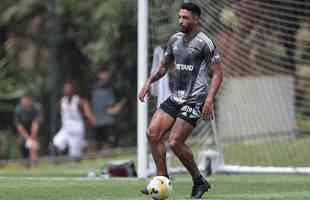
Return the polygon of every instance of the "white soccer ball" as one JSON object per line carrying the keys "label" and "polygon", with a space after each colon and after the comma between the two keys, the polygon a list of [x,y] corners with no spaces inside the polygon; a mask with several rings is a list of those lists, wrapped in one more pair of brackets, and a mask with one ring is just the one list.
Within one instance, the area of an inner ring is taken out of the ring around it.
{"label": "white soccer ball", "polygon": [[172,190],[172,186],[170,180],[164,176],[156,176],[150,181],[147,187],[148,192],[152,199],[157,200],[163,200],[168,198]]}

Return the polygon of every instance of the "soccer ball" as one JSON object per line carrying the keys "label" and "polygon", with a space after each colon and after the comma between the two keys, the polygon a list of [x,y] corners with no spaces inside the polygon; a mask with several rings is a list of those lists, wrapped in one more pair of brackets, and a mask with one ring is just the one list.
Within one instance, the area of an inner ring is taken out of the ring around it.
{"label": "soccer ball", "polygon": [[163,200],[168,198],[171,192],[172,188],[171,183],[169,179],[163,176],[156,176],[150,181],[147,187],[148,192],[152,199],[157,200]]}

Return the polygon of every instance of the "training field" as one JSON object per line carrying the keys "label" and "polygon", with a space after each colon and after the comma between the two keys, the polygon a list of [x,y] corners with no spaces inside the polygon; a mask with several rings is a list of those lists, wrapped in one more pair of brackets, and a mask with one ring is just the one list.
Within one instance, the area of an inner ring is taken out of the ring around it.
{"label": "training field", "polygon": [[[140,188],[145,187],[149,179],[123,178],[108,178],[110,179],[99,178],[100,170],[109,159],[124,159],[135,160],[135,154],[130,152],[127,154],[113,155],[113,157],[108,157],[84,160],[80,163],[68,162],[60,164],[50,164],[46,161],[41,161],[39,166],[33,169],[29,170],[23,167],[19,164],[11,164],[0,167],[0,200],[144,200],[151,199],[139,193]],[[250,174],[244,175],[237,175],[217,174],[208,178],[213,187],[211,191],[203,197],[204,199],[219,200],[310,200],[310,175],[254,175]],[[191,191],[191,179],[187,174],[174,176],[172,181],[173,187],[173,193],[169,199],[188,199]],[[97,178],[87,178],[88,170],[95,170],[97,174]]]}
{"label": "training field", "polygon": [[[63,177],[19,176],[11,173],[9,176],[2,176],[0,179],[0,199],[3,200],[123,200],[138,200],[151,199],[139,193],[139,190],[146,185],[147,180],[140,180],[132,178],[112,178],[108,179],[96,178]],[[215,175],[209,178],[213,187],[211,192],[204,196],[204,199],[221,200],[247,200],[251,199],[258,200],[310,200],[310,177],[301,175]],[[173,182],[173,195],[168,199],[188,199],[191,188],[191,182],[189,177],[185,175],[175,176]]]}

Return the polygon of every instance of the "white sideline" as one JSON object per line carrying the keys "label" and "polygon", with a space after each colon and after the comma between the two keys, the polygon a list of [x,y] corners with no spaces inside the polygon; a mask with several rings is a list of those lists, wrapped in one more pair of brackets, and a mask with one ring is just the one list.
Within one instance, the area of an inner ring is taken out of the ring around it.
{"label": "white sideline", "polygon": [[296,174],[309,174],[310,172],[310,167],[276,167],[256,166],[247,166],[229,165],[225,165],[220,167],[219,166],[216,170],[217,172],[221,172],[240,173],[277,173]]}

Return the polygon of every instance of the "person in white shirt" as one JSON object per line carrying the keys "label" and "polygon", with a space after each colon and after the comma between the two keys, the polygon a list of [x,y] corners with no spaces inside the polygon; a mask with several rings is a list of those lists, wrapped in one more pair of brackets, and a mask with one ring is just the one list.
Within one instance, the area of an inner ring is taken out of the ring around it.
{"label": "person in white shirt", "polygon": [[65,83],[63,89],[64,95],[61,99],[60,103],[61,121],[62,124],[60,129],[53,139],[53,144],[55,148],[59,151],[64,151],[68,146],[68,152],[70,157],[76,160],[80,160],[82,153],[84,147],[86,143],[84,138],[85,134],[85,127],[84,116],[92,125],[95,121],[95,118],[91,110],[90,103],[89,105],[88,101],[81,97],[77,94],[74,87],[72,83]]}

